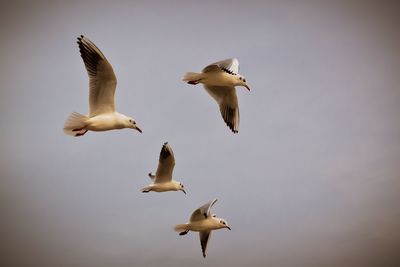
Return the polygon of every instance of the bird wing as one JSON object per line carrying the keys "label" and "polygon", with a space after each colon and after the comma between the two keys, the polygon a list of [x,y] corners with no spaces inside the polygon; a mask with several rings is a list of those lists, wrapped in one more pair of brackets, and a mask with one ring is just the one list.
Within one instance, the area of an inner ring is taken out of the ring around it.
{"label": "bird wing", "polygon": [[206,256],[206,251],[208,242],[210,237],[211,231],[201,231],[203,232],[199,232],[200,241],[203,255],[204,259]]}
{"label": "bird wing", "polygon": [[104,113],[110,113],[115,111],[115,105],[114,98],[117,80],[112,67],[103,54],[97,47],[96,45],[87,38],[82,35],[78,39],[78,43],[81,55],[88,73],[89,79],[89,86],[90,90],[89,95],[89,112],[91,117]]}
{"label": "bird wing", "polygon": [[209,217],[210,215],[210,210],[211,208],[217,200],[216,198],[215,198],[194,211],[191,216],[190,221],[190,222],[199,221]]}
{"label": "bird wing", "polygon": [[211,86],[205,85],[204,87],[209,94],[215,99],[219,106],[221,114],[224,120],[227,125],[234,133],[238,133],[240,120],[239,108],[236,90],[234,87],[224,86]]}
{"label": "bird wing", "polygon": [[216,62],[209,65],[205,67],[202,71],[203,73],[210,72],[218,70],[221,70],[233,75],[237,75],[239,71],[239,61],[235,58],[231,58],[233,59],[228,59],[221,61]]}
{"label": "bird wing", "polygon": [[155,177],[155,183],[159,183],[171,181],[172,177],[173,169],[175,165],[175,160],[174,155],[172,149],[168,143],[166,141],[163,146],[160,153],[159,161]]}

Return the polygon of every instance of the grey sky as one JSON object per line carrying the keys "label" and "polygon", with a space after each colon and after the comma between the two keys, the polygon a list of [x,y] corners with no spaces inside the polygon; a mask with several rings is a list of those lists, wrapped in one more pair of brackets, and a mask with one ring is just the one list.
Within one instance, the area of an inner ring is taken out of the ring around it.
{"label": "grey sky", "polygon": [[[387,2],[345,1],[328,4],[294,1],[218,1],[182,1],[36,2],[12,2],[1,9],[0,135],[0,234],[2,266],[229,266],[325,266],[399,266],[400,226],[400,119],[400,43],[398,5]],[[101,49],[113,66],[118,79],[116,99],[118,111],[134,117],[144,131],[142,135],[132,130],[126,130],[87,134],[81,138],[71,138],[62,132],[63,122],[71,111],[88,112],[88,78],[76,44],[76,36],[85,34]],[[180,82],[185,71],[199,71],[208,63],[236,56],[252,91],[238,88],[241,122],[239,134],[234,136],[223,122],[216,104],[199,85],[195,87]],[[172,229],[174,224],[185,222],[193,210],[214,197],[219,199],[212,211],[230,222],[233,231],[214,231],[209,242],[207,260],[202,257],[197,233],[179,237]],[[177,164],[173,175],[187,187],[188,193],[140,194],[139,189],[149,183],[147,173],[156,169],[161,144],[167,140],[174,150]]]}

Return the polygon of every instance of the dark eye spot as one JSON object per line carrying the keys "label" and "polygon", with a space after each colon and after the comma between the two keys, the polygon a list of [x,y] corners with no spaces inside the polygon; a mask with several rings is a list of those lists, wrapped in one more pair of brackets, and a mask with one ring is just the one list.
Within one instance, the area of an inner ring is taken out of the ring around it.
{"label": "dark eye spot", "polygon": [[246,79],[243,79],[244,82],[246,82]]}

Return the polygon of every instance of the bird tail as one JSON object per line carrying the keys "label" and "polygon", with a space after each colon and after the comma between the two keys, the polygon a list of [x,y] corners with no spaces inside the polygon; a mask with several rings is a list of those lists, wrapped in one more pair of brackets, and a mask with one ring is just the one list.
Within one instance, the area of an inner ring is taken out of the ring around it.
{"label": "bird tail", "polygon": [[64,125],[63,129],[65,134],[73,136],[81,136],[85,134],[88,130],[85,128],[88,126],[87,121],[90,118],[86,116],[76,112],[74,112],[70,114],[70,115],[67,119]]}
{"label": "bird tail", "polygon": [[203,73],[201,73],[187,72],[184,76],[182,80],[190,84],[196,84],[200,82],[204,77],[203,78]]}
{"label": "bird tail", "polygon": [[179,224],[174,227],[174,230],[177,232],[184,232],[189,230],[189,229],[188,225],[190,224],[185,223],[187,224]]}

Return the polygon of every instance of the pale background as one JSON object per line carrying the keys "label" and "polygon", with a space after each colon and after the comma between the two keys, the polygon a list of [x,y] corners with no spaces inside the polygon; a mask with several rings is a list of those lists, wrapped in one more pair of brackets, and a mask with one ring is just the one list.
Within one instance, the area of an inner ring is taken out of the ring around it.
{"label": "pale background", "polygon": [[[19,2],[2,3],[0,14],[0,123],[0,213],[1,266],[122,266],[242,266],[313,267],[400,266],[400,58],[399,7],[391,2],[338,1],[327,3],[306,1],[109,1]],[[94,133],[90,132],[78,139],[67,136],[61,131],[65,120],[71,111],[87,112],[88,78],[75,41],[82,33],[96,43],[112,64],[118,78],[116,99],[118,110],[135,118],[143,130],[143,134],[128,130]],[[239,135],[232,134],[222,120],[217,106],[200,85],[193,87],[180,82],[185,71],[199,71],[208,63],[235,56],[241,62],[241,71],[252,88],[251,92],[238,88],[241,118]],[[233,231],[220,230],[213,232],[208,248],[208,256],[203,260],[197,233],[179,237],[172,229],[174,224],[186,222],[193,210],[214,197],[220,198],[212,211],[230,222]],[[146,173],[155,170],[161,145],[168,140],[176,154],[175,178],[187,186],[188,196],[180,192],[143,194],[138,190],[150,182]]]}

